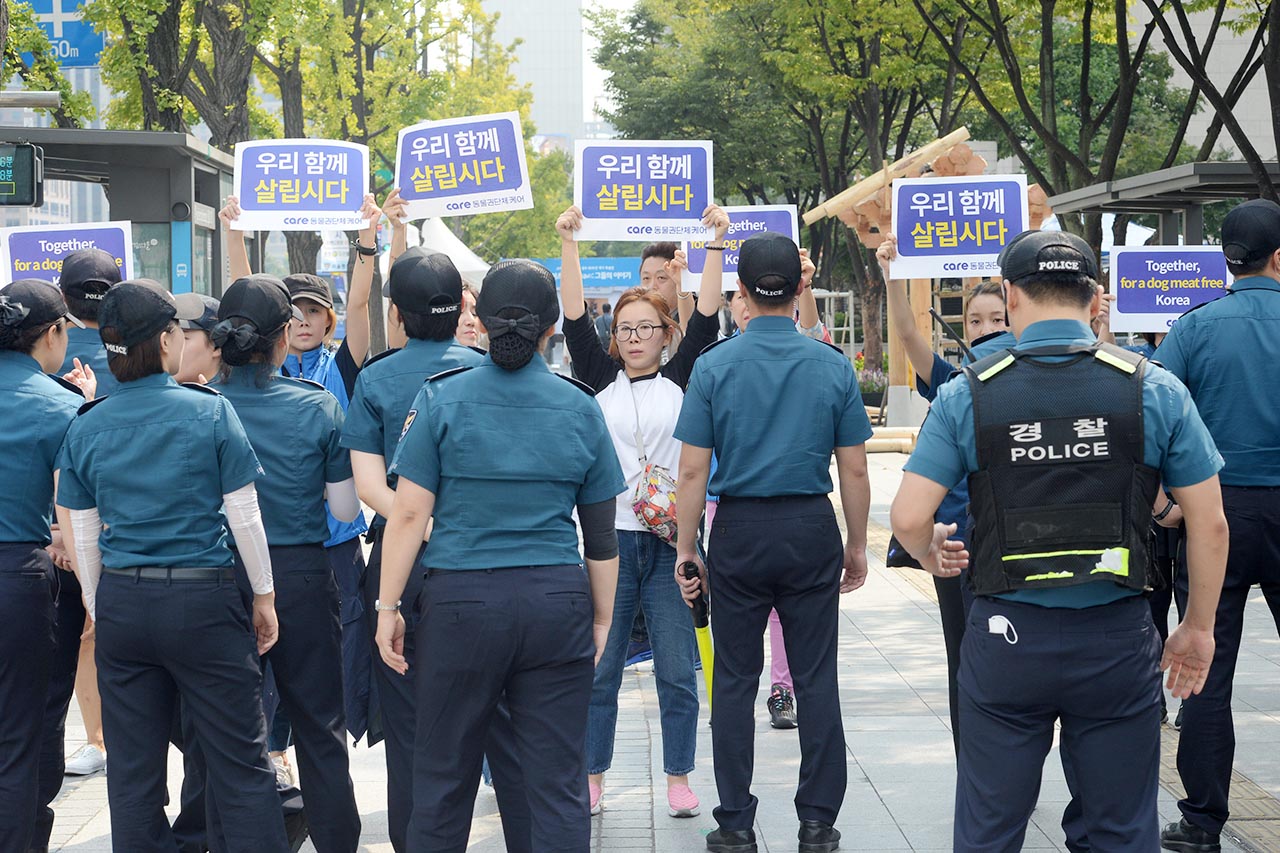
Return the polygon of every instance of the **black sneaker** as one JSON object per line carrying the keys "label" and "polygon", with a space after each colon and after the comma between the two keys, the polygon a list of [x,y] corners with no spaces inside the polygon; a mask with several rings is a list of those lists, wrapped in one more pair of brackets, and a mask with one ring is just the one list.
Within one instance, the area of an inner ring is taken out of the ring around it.
{"label": "black sneaker", "polygon": [[1176,731],[1181,731],[1183,724],[1183,718],[1185,703],[1180,703],[1178,710],[1171,725],[1172,728]]}
{"label": "black sneaker", "polygon": [[758,853],[758,848],[753,830],[729,830],[717,829],[710,832],[706,838],[706,846],[709,853]]}
{"label": "black sneaker", "polygon": [[770,714],[770,725],[776,729],[794,729],[798,726],[794,700],[791,691],[782,684],[774,684],[771,689],[771,693],[766,702],[766,706]]}
{"label": "black sneaker", "polygon": [[1161,848],[1178,853],[1220,853],[1221,848],[1218,834],[1210,832],[1187,822],[1185,818],[1175,823],[1168,824],[1161,833]]}

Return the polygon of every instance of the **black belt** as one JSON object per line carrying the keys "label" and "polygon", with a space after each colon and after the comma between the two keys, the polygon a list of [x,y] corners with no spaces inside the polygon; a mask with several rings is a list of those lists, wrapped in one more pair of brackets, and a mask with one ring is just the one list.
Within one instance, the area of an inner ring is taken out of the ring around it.
{"label": "black belt", "polygon": [[121,569],[104,568],[102,574],[129,577],[138,580],[158,580],[176,582],[196,582],[235,581],[234,569],[230,567],[220,568],[192,568],[146,567]]}
{"label": "black belt", "polygon": [[722,502],[732,502],[766,504],[822,498],[829,497],[825,494],[795,494],[763,497],[751,497],[723,495],[718,499]]}

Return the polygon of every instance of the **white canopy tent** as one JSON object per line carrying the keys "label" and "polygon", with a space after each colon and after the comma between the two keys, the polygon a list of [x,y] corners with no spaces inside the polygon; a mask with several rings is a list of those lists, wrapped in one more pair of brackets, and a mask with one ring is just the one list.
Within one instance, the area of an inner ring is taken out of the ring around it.
{"label": "white canopy tent", "polygon": [[[429,218],[415,225],[410,223],[407,227],[407,239],[410,246],[420,245],[424,248],[445,254],[450,257],[465,282],[479,289],[490,265],[478,256],[449,229],[440,218]],[[385,254],[380,257],[382,275],[385,280],[389,267],[389,254]]]}

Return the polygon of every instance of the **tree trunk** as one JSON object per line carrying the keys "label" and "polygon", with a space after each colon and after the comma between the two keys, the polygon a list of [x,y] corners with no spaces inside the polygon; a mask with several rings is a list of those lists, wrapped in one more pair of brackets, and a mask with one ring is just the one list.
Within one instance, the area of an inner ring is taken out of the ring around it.
{"label": "tree trunk", "polygon": [[198,23],[208,36],[212,55],[212,69],[200,61],[192,65],[194,80],[190,74],[183,82],[182,91],[195,107],[211,131],[211,144],[230,153],[236,143],[248,140],[251,134],[248,105],[248,96],[253,68],[254,50],[248,42],[242,20],[247,11],[233,0],[215,0],[204,6]]}
{"label": "tree trunk", "polygon": [[323,245],[323,240],[318,232],[304,231],[290,231],[285,233],[289,269],[291,273],[304,273],[317,274],[317,254]]}

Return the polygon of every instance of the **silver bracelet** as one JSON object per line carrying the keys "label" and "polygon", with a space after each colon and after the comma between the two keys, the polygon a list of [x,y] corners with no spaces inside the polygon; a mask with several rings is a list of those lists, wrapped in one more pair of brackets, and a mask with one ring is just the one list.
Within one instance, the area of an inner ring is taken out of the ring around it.
{"label": "silver bracelet", "polygon": [[384,604],[379,600],[375,600],[375,611],[386,612],[399,612],[402,603],[399,600],[393,604]]}

